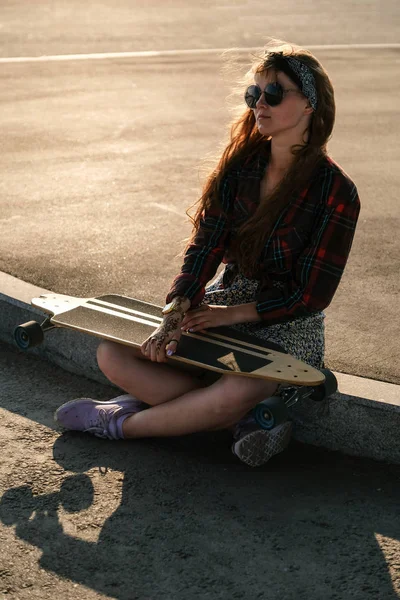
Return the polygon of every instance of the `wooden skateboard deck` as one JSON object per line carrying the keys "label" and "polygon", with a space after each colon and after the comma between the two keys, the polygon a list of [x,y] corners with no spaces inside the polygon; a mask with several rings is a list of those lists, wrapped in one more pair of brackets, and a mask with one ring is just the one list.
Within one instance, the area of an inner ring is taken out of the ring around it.
{"label": "wooden skateboard deck", "polygon": [[[224,374],[244,375],[301,386],[313,386],[322,384],[325,380],[325,375],[318,370],[289,355],[277,350],[278,345],[265,345],[254,337],[229,327],[207,329],[204,333],[183,333],[176,352],[168,361],[180,362]],[[57,327],[69,328],[87,333],[102,338],[138,348],[162,321],[161,308],[151,304],[123,296],[110,294],[92,298],[78,298],[57,294],[46,294],[32,300],[32,305],[49,315],[51,324]]]}

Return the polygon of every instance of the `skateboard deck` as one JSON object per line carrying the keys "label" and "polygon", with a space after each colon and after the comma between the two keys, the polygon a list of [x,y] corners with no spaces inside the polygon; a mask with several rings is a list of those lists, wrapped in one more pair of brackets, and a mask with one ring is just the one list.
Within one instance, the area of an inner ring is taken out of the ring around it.
{"label": "skateboard deck", "polygon": [[[280,346],[264,344],[256,338],[229,327],[209,328],[202,333],[183,333],[175,354],[167,360],[172,363],[183,363],[224,374],[243,375],[300,386],[313,386],[323,384],[325,377],[320,371],[285,353],[277,350]],[[110,294],[92,298],[79,298],[58,294],[46,294],[32,300],[32,305],[50,316],[50,322],[53,326],[68,328],[87,333],[98,337],[138,348],[162,321],[161,308],[155,305],[124,296]]]}

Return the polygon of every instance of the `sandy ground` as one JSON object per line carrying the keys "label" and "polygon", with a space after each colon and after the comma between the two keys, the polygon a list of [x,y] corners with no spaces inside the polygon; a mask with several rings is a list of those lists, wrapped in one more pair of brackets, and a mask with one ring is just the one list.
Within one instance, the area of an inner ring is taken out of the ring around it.
{"label": "sandy ground", "polygon": [[226,432],[188,436],[174,439],[109,442],[83,434],[63,433],[55,429],[51,414],[63,402],[73,397],[85,396],[109,399],[116,391],[71,375],[3,345],[0,349],[1,425],[1,469],[0,533],[2,552],[0,559],[0,598],[17,600],[62,598],[92,600],[111,597],[120,600],[254,599],[305,600],[393,600],[400,597],[400,523],[397,510],[400,491],[400,467],[347,457],[293,442],[286,451],[259,469],[249,469],[230,453],[230,435]]}

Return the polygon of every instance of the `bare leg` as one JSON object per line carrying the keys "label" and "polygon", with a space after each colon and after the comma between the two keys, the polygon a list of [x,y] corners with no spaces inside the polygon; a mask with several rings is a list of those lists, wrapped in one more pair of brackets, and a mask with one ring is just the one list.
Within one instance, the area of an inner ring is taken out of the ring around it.
{"label": "bare leg", "polygon": [[174,399],[128,417],[123,424],[124,437],[131,438],[179,436],[201,431],[206,431],[229,428],[240,420],[253,407],[264,398],[273,394],[277,387],[276,383],[254,378],[230,375],[226,375],[209,387],[190,391]]}
{"label": "bare leg", "polygon": [[99,345],[97,356],[99,367],[109,380],[133,396],[144,402],[153,406],[170,401],[192,390],[205,387],[203,383],[195,376],[163,363],[156,363],[142,357],[140,353],[126,346],[106,341]]}
{"label": "bare leg", "polygon": [[261,400],[273,394],[277,388],[276,383],[254,378],[230,375],[223,376],[215,383],[207,387],[196,377],[165,364],[156,363],[140,358],[140,354],[135,353],[131,348],[109,342],[103,342],[98,348],[98,363],[104,374],[114,383],[143,402],[150,404],[152,408],[128,417],[123,424],[123,433],[126,438],[134,438],[183,435],[200,431],[206,431],[230,428],[236,423]]}

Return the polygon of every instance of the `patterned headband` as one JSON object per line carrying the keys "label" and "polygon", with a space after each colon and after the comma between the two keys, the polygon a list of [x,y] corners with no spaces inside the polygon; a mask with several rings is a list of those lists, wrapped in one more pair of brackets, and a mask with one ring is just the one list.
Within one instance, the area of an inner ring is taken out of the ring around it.
{"label": "patterned headband", "polygon": [[301,89],[303,94],[309,101],[314,111],[316,110],[317,104],[317,95],[316,90],[315,79],[314,75],[311,70],[308,66],[297,59],[289,56],[286,60],[290,68],[297,76],[301,83]]}
{"label": "patterned headband", "polygon": [[[296,58],[284,56],[280,51],[279,53],[267,53],[266,56],[271,55],[277,55],[281,61],[285,62],[289,69],[295,76],[299,82],[301,90],[304,95],[309,101],[312,108],[315,111],[317,107],[317,97],[315,79],[314,75],[311,70],[307,65]],[[291,73],[287,73],[289,77]]]}

